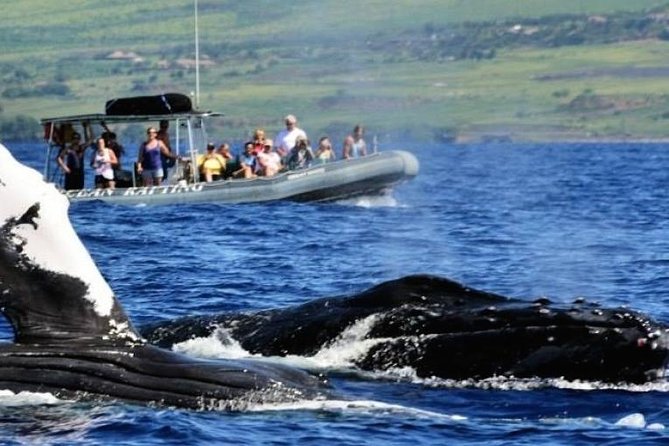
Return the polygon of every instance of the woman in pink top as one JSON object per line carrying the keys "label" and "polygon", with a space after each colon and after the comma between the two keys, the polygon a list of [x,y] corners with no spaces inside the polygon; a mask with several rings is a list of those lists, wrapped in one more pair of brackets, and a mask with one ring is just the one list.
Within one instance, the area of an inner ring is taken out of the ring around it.
{"label": "woman in pink top", "polygon": [[281,162],[281,158],[278,153],[272,150],[272,142],[270,139],[266,139],[263,148],[263,152],[259,153],[257,157],[261,170],[263,176],[271,176],[276,175],[280,171],[282,166]]}

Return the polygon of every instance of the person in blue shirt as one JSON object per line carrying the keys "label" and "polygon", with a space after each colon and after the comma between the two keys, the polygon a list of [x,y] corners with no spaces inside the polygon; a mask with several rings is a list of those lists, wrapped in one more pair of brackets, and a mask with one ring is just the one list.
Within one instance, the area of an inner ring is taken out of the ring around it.
{"label": "person in blue shirt", "polygon": [[236,178],[251,178],[255,177],[258,167],[257,158],[253,153],[254,147],[254,143],[250,141],[250,142],[245,143],[244,152],[239,156],[239,160],[238,164],[239,166],[238,170],[233,172],[232,176]]}

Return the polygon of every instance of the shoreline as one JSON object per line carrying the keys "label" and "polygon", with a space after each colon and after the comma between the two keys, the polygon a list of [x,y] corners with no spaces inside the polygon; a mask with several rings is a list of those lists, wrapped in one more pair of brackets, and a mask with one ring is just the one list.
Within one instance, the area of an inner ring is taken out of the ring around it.
{"label": "shoreline", "polygon": [[474,139],[458,139],[449,143],[456,145],[479,144],[483,143],[496,144],[503,144],[507,143],[516,144],[535,144],[550,143],[573,144],[599,144],[603,143],[614,144],[630,143],[647,144],[658,144],[669,143],[669,138],[604,138],[600,137],[598,138],[549,139],[521,139],[493,140],[484,138]]}
{"label": "shoreline", "polygon": [[[405,135],[396,137],[386,134],[379,141],[379,146],[387,146],[395,141],[405,142],[409,141],[422,144],[445,144],[458,145],[481,144],[545,144],[549,143],[568,144],[600,144],[604,143],[613,144],[631,143],[646,144],[662,144],[669,143],[669,136],[665,138],[631,137],[611,137],[601,136],[595,137],[549,138],[529,138],[518,135],[515,137],[508,135],[460,135],[451,139],[429,138],[412,138]],[[9,146],[13,144],[44,144],[44,141],[40,139],[22,139],[0,138],[0,142]],[[233,144],[243,144],[242,140],[238,141],[232,141]]]}

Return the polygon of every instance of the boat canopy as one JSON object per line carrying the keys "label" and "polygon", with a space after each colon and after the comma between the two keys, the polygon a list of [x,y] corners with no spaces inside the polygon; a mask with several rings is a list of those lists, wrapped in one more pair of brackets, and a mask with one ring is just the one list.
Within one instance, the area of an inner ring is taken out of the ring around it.
{"label": "boat canopy", "polygon": [[173,121],[223,116],[223,114],[209,111],[205,112],[195,111],[190,112],[167,114],[154,114],[126,115],[88,114],[47,118],[41,119],[40,123],[44,126],[51,124],[57,125],[62,124],[71,124],[73,125],[86,123],[97,124],[105,123],[106,124],[122,124],[148,122],[164,120]]}

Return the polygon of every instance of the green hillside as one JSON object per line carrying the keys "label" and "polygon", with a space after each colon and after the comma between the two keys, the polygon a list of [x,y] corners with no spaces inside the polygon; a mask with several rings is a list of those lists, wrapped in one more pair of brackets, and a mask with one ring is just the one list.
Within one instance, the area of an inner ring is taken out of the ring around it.
{"label": "green hillside", "polygon": [[[227,115],[216,132],[225,139],[243,139],[257,126],[265,126],[271,134],[280,128],[283,115],[293,112],[313,138],[326,133],[338,138],[359,121],[383,139],[410,137],[428,140],[475,139],[552,140],[596,138],[665,138],[669,111],[669,1],[650,0],[416,0],[225,1],[199,0],[199,28],[201,61],[200,108],[220,111]],[[103,111],[104,101],[113,97],[195,91],[193,0],[71,0],[65,3],[48,0],[25,0],[11,3],[0,19],[0,138],[38,138],[37,119],[50,116]]]}

